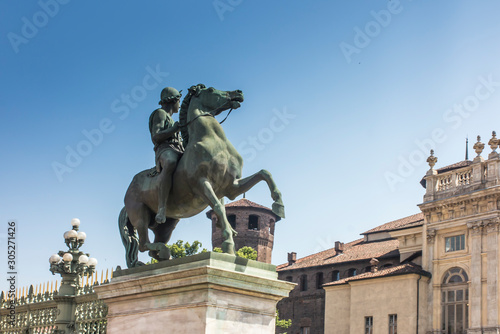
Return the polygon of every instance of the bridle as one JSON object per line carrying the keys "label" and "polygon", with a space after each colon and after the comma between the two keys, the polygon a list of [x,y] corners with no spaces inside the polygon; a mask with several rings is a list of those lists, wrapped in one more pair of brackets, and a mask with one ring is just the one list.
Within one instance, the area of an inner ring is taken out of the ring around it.
{"label": "bridle", "polygon": [[[218,107],[213,109],[209,111],[206,111],[192,119],[185,124],[180,124],[181,127],[187,126],[200,117],[205,116],[211,116],[215,118],[215,115],[211,112],[213,112],[224,106],[227,102],[228,101],[226,101]],[[223,124],[226,120],[230,114],[232,112],[233,108],[230,108],[230,110],[226,116],[219,124]],[[229,101],[230,103],[231,101],[231,97],[230,99],[229,93],[226,92],[226,95]]]}

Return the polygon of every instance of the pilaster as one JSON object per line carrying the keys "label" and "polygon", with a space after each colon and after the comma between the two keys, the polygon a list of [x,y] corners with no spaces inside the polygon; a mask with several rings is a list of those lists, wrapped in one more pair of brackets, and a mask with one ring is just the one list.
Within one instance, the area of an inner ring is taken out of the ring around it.
{"label": "pilaster", "polygon": [[481,240],[484,223],[481,221],[476,222],[471,222],[467,223],[470,232],[471,240],[471,269],[470,278],[471,282],[470,287],[470,325],[471,330],[481,328],[481,300],[482,296],[481,289]]}
{"label": "pilaster", "polygon": [[500,219],[496,218],[486,222],[487,242],[487,307],[487,323],[488,327],[498,326],[498,235]]}

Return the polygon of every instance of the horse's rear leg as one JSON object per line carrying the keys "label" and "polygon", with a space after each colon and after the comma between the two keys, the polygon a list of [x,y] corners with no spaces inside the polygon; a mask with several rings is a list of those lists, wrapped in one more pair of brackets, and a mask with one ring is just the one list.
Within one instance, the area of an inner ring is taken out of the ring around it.
{"label": "horse's rear leg", "polygon": [[274,201],[272,208],[273,213],[282,218],[286,217],[285,216],[284,207],[281,193],[278,189],[276,184],[273,179],[271,173],[266,170],[260,170],[260,171],[248,177],[240,179],[235,180],[231,188],[226,196],[232,200],[238,196],[246,192],[252,188],[261,181],[265,181],[267,183],[271,193],[271,196]]}
{"label": "horse's rear leg", "polygon": [[228,253],[234,255],[235,253],[233,236],[236,232],[232,228],[228,220],[227,219],[224,205],[217,197],[213,189],[211,184],[206,179],[202,179],[199,184],[200,185],[199,194],[211,207],[216,214],[221,225],[224,241],[221,247],[224,253]]}
{"label": "horse's rear leg", "polygon": [[[149,252],[150,256],[158,260],[158,261],[170,259],[171,255],[168,247],[162,247],[158,245],[165,245],[170,239],[172,233],[176,226],[179,221],[178,219],[166,218],[165,223],[156,226],[152,230],[155,236],[154,242],[151,246],[151,248],[156,247]],[[159,246],[159,251],[155,248]]]}
{"label": "horse's rear leg", "polygon": [[132,224],[136,229],[139,237],[139,251],[143,252],[150,249],[148,246],[150,243],[148,232],[148,227],[152,217],[151,212],[146,206],[141,204],[127,210],[128,215],[130,220]]}

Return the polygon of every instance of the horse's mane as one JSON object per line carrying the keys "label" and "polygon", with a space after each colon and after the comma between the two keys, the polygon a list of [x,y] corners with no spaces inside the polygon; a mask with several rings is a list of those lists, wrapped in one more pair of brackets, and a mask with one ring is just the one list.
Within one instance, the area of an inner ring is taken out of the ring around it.
{"label": "horse's mane", "polygon": [[191,100],[192,97],[198,93],[200,89],[206,88],[206,86],[202,84],[199,84],[195,86],[191,86],[188,90],[188,94],[184,98],[180,108],[179,117],[180,128],[183,141],[183,145],[185,148],[188,144],[189,138],[189,134],[187,126],[188,120],[188,111]]}

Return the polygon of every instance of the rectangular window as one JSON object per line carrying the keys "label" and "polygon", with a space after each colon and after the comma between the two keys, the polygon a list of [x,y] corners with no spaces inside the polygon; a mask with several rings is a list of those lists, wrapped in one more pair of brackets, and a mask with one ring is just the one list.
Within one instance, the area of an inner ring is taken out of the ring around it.
{"label": "rectangular window", "polygon": [[465,249],[465,235],[464,234],[451,237],[446,237],[445,240],[445,252],[451,252]]}
{"label": "rectangular window", "polygon": [[371,316],[367,316],[369,317],[365,317],[365,334],[373,334],[373,317]]}
{"label": "rectangular window", "polygon": [[397,334],[397,314],[391,314],[393,315],[389,315],[389,334]]}
{"label": "rectangular window", "polygon": [[310,327],[301,327],[300,330],[300,334],[310,334]]}

